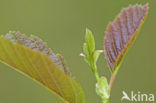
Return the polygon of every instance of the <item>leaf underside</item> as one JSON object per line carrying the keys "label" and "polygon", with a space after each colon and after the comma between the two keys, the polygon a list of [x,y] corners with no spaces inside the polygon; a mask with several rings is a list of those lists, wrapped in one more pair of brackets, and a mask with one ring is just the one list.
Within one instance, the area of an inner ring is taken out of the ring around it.
{"label": "leaf underside", "polygon": [[112,23],[109,24],[106,29],[106,32],[104,40],[104,53],[109,66],[112,72],[116,71],[115,70],[120,64],[123,58],[128,50],[129,47],[131,46],[140,30],[143,23],[147,15],[148,11],[148,4],[144,5],[145,6],[140,5],[136,4],[138,5],[130,6],[128,8],[124,8]]}
{"label": "leaf underside", "polygon": [[60,98],[68,103],[84,103],[84,95],[83,91],[78,84],[72,77],[68,75],[63,71],[46,55],[40,52],[36,51],[33,50],[27,47],[20,44],[11,42],[9,39],[2,37],[0,37],[0,61],[12,67],[16,70],[29,77],[37,82],[52,92],[60,97],[62,97]]}

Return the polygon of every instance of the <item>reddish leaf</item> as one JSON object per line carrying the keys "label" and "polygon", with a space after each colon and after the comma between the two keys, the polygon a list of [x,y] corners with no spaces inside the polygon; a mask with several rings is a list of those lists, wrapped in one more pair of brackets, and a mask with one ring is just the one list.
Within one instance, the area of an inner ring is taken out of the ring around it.
{"label": "reddish leaf", "polygon": [[144,5],[145,6],[140,5],[136,4],[138,5],[130,6],[128,8],[124,8],[117,17],[114,21],[107,26],[106,32],[104,40],[104,51],[106,59],[110,68],[112,72],[118,67],[127,51],[130,46],[131,46],[135,39],[147,15],[148,11],[148,4]]}

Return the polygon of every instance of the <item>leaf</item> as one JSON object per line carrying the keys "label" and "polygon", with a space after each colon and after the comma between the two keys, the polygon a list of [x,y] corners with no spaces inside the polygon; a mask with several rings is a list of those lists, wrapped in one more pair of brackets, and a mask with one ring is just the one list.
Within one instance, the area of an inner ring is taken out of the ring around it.
{"label": "leaf", "polygon": [[88,48],[86,43],[84,43],[83,46],[83,51],[85,56],[88,57],[89,57],[89,55]]}
{"label": "leaf", "polygon": [[100,55],[103,51],[104,50],[96,50],[93,55],[94,61],[95,65]]}
{"label": "leaf", "polygon": [[104,40],[104,53],[109,66],[112,72],[113,72],[118,68],[121,63],[122,60],[129,48],[133,43],[141,28],[142,24],[143,24],[148,13],[148,4],[144,5],[145,6],[140,5],[136,4],[138,5],[129,6],[128,8],[124,8],[117,17],[114,21],[107,26],[106,32]]}
{"label": "leaf", "polygon": [[91,56],[95,49],[95,43],[94,38],[92,32],[88,29],[86,29],[86,36],[85,37],[86,43],[88,50],[90,56]]}
{"label": "leaf", "polygon": [[0,37],[0,61],[10,66],[16,70],[29,77],[46,88],[53,93],[57,95],[62,99],[68,103],[85,103],[84,98],[84,94],[78,83],[72,78],[68,70],[64,60],[62,56],[58,55],[55,55],[47,45],[40,39],[34,36],[28,37],[24,35],[17,32],[9,32],[8,34]]}
{"label": "leaf", "polygon": [[100,77],[96,85],[96,90],[97,94],[103,98],[104,99],[109,99],[110,95],[110,92],[108,82],[106,78],[107,77],[103,77],[102,75],[101,79]]}

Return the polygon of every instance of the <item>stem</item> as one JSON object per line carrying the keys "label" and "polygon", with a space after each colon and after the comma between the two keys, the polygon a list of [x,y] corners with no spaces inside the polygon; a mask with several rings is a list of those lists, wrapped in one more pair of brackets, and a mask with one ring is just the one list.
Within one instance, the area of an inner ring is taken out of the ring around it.
{"label": "stem", "polygon": [[[98,82],[99,78],[100,78],[98,72],[97,66],[96,65],[92,65],[91,67],[97,82]],[[108,99],[104,98],[101,96],[100,96],[102,103],[109,103],[109,97]]]}
{"label": "stem", "polygon": [[110,89],[110,93],[112,90],[112,89],[116,75],[117,74],[112,74],[109,85]]}
{"label": "stem", "polygon": [[118,72],[120,66],[118,66],[111,76],[111,78],[109,83],[110,93],[111,93],[115,79]]}
{"label": "stem", "polygon": [[[98,72],[98,68],[97,68],[96,63],[94,63],[94,60],[92,58],[91,61],[89,61],[89,65],[90,65],[90,67],[95,77],[95,79],[96,79],[97,83],[99,82],[100,79],[100,77]],[[101,101],[102,103],[109,103],[109,98],[105,97],[104,95],[106,95],[102,93],[102,94],[97,93],[97,95],[99,95],[101,99]],[[106,86],[104,85],[102,86],[101,89],[103,91],[103,86]],[[114,80],[113,79],[111,83],[113,85],[113,82]],[[108,86],[108,83],[107,86]],[[97,89],[97,87],[96,88]],[[109,88],[109,87],[108,87]],[[110,93],[110,92],[109,93]],[[110,94],[109,95],[110,95]]]}
{"label": "stem", "polygon": [[96,81],[100,80],[99,79],[99,77],[98,70],[96,64],[95,65],[93,61],[94,60],[90,61],[90,66],[93,73],[95,77]]}
{"label": "stem", "polygon": [[97,67],[94,67],[93,70],[94,75],[96,79],[97,82],[99,79],[99,75],[97,69]]}

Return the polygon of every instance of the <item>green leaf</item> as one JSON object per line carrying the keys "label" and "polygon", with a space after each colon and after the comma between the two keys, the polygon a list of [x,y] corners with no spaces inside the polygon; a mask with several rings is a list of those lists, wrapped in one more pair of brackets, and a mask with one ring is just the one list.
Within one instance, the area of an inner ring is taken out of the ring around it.
{"label": "green leaf", "polygon": [[89,55],[92,55],[93,51],[94,53],[95,47],[95,43],[94,38],[92,32],[88,29],[86,29],[86,34],[85,38],[87,47],[88,49]]}
{"label": "green leaf", "polygon": [[8,65],[14,69],[29,77],[33,80],[34,80],[41,85],[46,88],[53,93],[59,96],[63,100],[68,103],[85,103],[83,90],[81,88],[77,82],[72,78],[66,66],[62,56],[58,55],[55,55],[47,46],[42,40],[36,37],[27,37],[24,35],[17,32],[10,32],[6,35],[0,37],[0,61]]}
{"label": "green leaf", "polygon": [[84,43],[83,46],[83,51],[86,57],[90,56],[89,55],[88,48],[86,43]]}
{"label": "green leaf", "polygon": [[93,55],[94,61],[94,63],[95,65],[100,55],[103,51],[104,50],[96,50]]}
{"label": "green leaf", "polygon": [[96,91],[99,96],[102,96],[100,97],[106,100],[108,100],[110,96],[110,92],[108,83],[106,78],[105,77],[101,77],[98,81],[96,85]]}
{"label": "green leaf", "polygon": [[144,5],[145,6],[140,5],[136,4],[138,5],[129,6],[128,8],[124,8],[117,17],[114,21],[107,26],[106,32],[104,40],[104,53],[107,61],[112,72],[117,71],[118,71],[118,69],[126,53],[135,40],[143,24],[148,13],[148,4]]}

